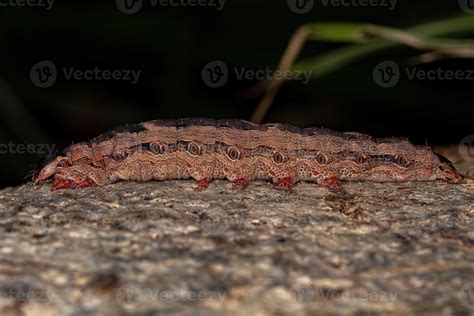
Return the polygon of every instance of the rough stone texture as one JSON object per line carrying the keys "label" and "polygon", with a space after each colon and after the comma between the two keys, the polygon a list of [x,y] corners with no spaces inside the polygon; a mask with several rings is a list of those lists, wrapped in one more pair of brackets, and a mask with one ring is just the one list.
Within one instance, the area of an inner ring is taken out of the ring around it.
{"label": "rough stone texture", "polygon": [[[48,185],[35,188],[31,184],[0,190],[0,315],[149,315],[183,313],[188,314],[291,315],[380,313],[403,314],[474,314],[474,179],[462,185],[451,185],[440,182],[387,184],[375,183],[345,183],[347,194],[335,194],[310,183],[300,183],[290,192],[276,191],[269,183],[257,182],[244,190],[235,189],[225,181],[214,181],[206,192],[195,192],[193,181],[179,181],[139,183],[121,183],[99,188],[50,192]],[[472,163],[459,163],[465,171],[472,170]]]}

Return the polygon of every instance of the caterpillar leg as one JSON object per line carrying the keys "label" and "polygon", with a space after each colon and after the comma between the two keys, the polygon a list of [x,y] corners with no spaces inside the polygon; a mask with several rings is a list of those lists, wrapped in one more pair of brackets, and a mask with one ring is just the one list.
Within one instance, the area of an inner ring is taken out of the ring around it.
{"label": "caterpillar leg", "polygon": [[197,187],[195,187],[195,191],[203,191],[207,189],[211,180],[213,180],[210,178],[205,178],[200,180],[199,179]]}
{"label": "caterpillar leg", "polygon": [[60,177],[56,177],[51,187],[51,191],[53,191],[61,189],[80,189],[94,186],[97,184],[91,179],[87,178],[80,182],[76,182],[71,180],[62,178]]}
{"label": "caterpillar leg", "polygon": [[321,179],[318,179],[317,183],[322,186],[327,187],[329,190],[334,191],[343,191],[343,189],[342,185],[340,181],[336,176],[334,176],[330,177]]}
{"label": "caterpillar leg", "polygon": [[233,182],[234,187],[241,189],[242,189],[246,188],[249,184],[249,180],[246,178],[240,178],[234,181]]}
{"label": "caterpillar leg", "polygon": [[289,177],[278,178],[274,178],[273,181],[275,188],[284,190],[288,190],[292,188],[296,182],[296,178],[293,176],[287,176]]}

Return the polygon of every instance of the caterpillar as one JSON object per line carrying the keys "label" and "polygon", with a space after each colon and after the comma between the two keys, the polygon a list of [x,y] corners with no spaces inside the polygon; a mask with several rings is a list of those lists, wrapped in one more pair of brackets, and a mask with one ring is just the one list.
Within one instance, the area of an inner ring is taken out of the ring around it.
{"label": "caterpillar", "polygon": [[83,188],[94,186],[101,186],[119,181],[144,181],[194,178],[198,183],[196,190],[205,190],[212,179],[226,179],[243,189],[252,180],[270,180],[277,188],[288,189],[299,181],[313,181],[332,190],[342,190],[341,181],[368,181],[383,182],[428,181],[441,180],[452,183],[461,183],[464,179],[447,159],[433,152],[430,147],[413,145],[408,140],[395,138],[379,139],[363,134],[351,132],[342,133],[323,128],[301,128],[277,123],[260,125],[241,120],[180,119],[176,120],[157,120],[118,127],[86,142],[76,143],[42,162],[34,173],[33,180],[37,184],[52,180],[51,190]]}

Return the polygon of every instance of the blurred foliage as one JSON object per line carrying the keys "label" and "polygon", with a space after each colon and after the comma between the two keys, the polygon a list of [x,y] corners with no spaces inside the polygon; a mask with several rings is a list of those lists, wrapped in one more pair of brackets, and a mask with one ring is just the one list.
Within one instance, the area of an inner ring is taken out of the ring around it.
{"label": "blurred foliage", "polygon": [[[314,79],[335,71],[354,61],[365,58],[371,55],[401,44],[426,52],[421,56],[412,58],[412,63],[418,64],[423,63],[429,63],[448,58],[474,58],[474,41],[470,40],[443,38],[438,36],[449,34],[463,34],[474,30],[474,15],[461,15],[451,18],[421,25],[405,30],[378,25],[363,23],[349,23],[337,22],[311,23],[301,26],[293,35],[280,61],[277,72],[282,73],[311,73],[311,77]],[[355,43],[359,45],[349,46],[300,61],[294,66],[295,61],[308,40]],[[265,95],[260,102],[251,117],[252,122],[261,123],[267,114],[282,84],[287,80],[283,75],[266,81],[268,85]],[[397,73],[396,78],[400,77],[398,62],[388,61],[396,64],[388,67],[385,60],[378,70],[384,72],[387,78],[391,77]],[[388,75],[387,70],[393,73]],[[438,80],[442,80],[440,75]]]}

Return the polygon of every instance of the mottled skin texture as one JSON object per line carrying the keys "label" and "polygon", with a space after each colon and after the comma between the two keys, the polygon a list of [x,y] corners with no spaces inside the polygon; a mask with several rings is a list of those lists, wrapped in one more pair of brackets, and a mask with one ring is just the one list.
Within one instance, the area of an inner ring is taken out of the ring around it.
{"label": "mottled skin texture", "polygon": [[111,183],[122,180],[129,181],[142,181],[195,178],[198,182],[198,189],[205,189],[212,179],[229,179],[238,187],[245,187],[251,180],[271,180],[278,188],[289,189],[298,181],[314,181],[331,189],[341,189],[340,180],[389,182],[442,180],[454,183],[462,182],[462,177],[446,159],[436,154],[428,147],[411,145],[407,140],[395,139],[374,139],[370,136],[356,133],[341,133],[319,128],[299,129],[285,124],[272,124],[258,125],[238,120],[183,119],[179,120],[159,120],[116,128],[88,142],[74,144],[39,168],[34,177],[35,183],[41,183],[53,178],[52,189],[80,188]]}

